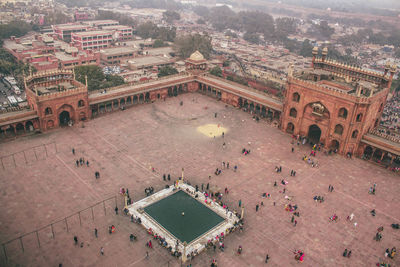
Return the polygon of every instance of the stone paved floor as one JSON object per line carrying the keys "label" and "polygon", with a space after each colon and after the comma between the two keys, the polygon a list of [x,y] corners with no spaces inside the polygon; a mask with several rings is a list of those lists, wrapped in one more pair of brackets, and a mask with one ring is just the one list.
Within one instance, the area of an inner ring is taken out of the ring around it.
{"label": "stone paved floor", "polygon": [[[356,159],[349,160],[338,156],[316,155],[321,167],[313,169],[300,159],[310,149],[306,146],[297,146],[291,154],[290,136],[263,122],[255,123],[248,114],[199,94],[186,94],[160,102],[137,106],[100,117],[85,124],[85,128],[77,127],[61,129],[40,135],[24,137],[0,145],[0,156],[25,150],[27,165],[22,152],[15,154],[15,168],[12,157],[3,158],[4,170],[0,168],[0,243],[25,233],[30,232],[91,206],[107,198],[116,196],[117,205],[122,206],[122,200],[118,194],[120,187],[128,187],[134,201],[144,197],[144,189],[152,185],[157,191],[165,186],[161,174],[169,173],[176,178],[185,167],[185,175],[192,184],[210,183],[223,189],[227,186],[231,192],[223,199],[229,206],[235,209],[240,198],[245,206],[245,231],[233,233],[225,239],[225,252],[205,252],[194,259],[191,266],[209,266],[211,259],[216,258],[221,266],[263,266],[266,253],[271,257],[268,266],[296,266],[292,251],[299,248],[305,252],[304,266],[373,266],[383,255],[384,249],[395,246],[400,250],[400,230],[395,231],[390,227],[391,223],[400,222],[400,190],[399,177],[378,166]],[[116,202],[113,198],[93,208],[94,221],[90,209],[80,213],[82,226],[80,226],[78,214],[68,218],[68,233],[64,221],[54,224],[55,239],[51,238],[52,234],[50,226],[37,232],[42,246],[38,248],[35,233],[23,238],[24,254],[18,240],[6,245],[9,266],[57,266],[61,262],[66,266],[169,266],[180,266],[179,262],[158,246],[149,251],[150,259],[145,259],[147,235],[139,225],[130,223],[128,218],[112,213]],[[280,192],[283,186],[273,187],[273,182],[283,178],[290,182],[286,187],[287,195],[294,196],[292,203],[299,206],[300,217],[295,228],[290,222],[291,214],[284,210],[284,204],[289,203]],[[226,149],[222,148],[223,138],[209,138],[196,131],[197,126],[216,122],[229,130],[225,134]],[[231,167],[220,175],[208,178],[223,161],[229,162]],[[79,156],[90,160],[90,167],[75,167],[74,162]],[[381,243],[373,240],[377,227],[385,227]],[[373,182],[377,182],[377,194],[373,196],[366,193]],[[325,202],[317,205],[312,199],[315,194],[325,196]],[[85,244],[82,249],[72,244],[74,234]],[[343,258],[341,254],[345,248],[352,249],[352,258]],[[116,225],[117,232],[111,235],[105,231],[110,224]],[[345,219],[353,211],[355,216],[356,227]],[[0,266],[6,266],[4,252],[0,247]],[[337,223],[329,222],[328,218],[335,213],[340,217]],[[250,155],[244,157],[240,152],[243,147],[251,149]],[[131,243],[128,237],[131,232],[138,236],[138,241]],[[394,260],[387,260],[394,266],[400,266],[398,254]],[[283,167],[282,175],[275,173],[274,168],[277,164]],[[243,255],[234,255],[239,245],[243,245]],[[271,193],[271,199],[261,199],[262,192]],[[254,206],[262,201],[264,205],[256,214]],[[99,238],[94,238],[93,227],[99,228]],[[333,193],[326,192],[330,183],[336,188]],[[375,218],[368,212],[374,208],[378,211]],[[100,170],[101,178],[96,180],[93,173]],[[54,143],[48,146],[29,149],[36,145]],[[289,176],[291,168],[297,171],[296,177]],[[103,246],[106,254],[101,257],[99,250]],[[73,146],[77,151],[74,157],[70,151]],[[238,165],[238,173],[232,170],[233,165]],[[151,172],[151,167],[156,168],[156,173]]]}

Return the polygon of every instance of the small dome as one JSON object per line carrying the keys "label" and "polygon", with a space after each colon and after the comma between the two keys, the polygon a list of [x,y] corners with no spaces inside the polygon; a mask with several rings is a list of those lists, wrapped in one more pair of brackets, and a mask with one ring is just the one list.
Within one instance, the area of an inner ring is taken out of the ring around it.
{"label": "small dome", "polygon": [[200,61],[204,60],[204,56],[198,51],[194,51],[196,52],[192,53],[189,59],[195,61]]}

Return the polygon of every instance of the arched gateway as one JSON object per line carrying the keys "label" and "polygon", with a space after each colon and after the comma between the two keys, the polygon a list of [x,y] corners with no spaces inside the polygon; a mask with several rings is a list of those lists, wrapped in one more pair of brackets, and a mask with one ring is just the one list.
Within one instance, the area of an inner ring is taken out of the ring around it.
{"label": "arched gateway", "polygon": [[69,121],[70,121],[70,115],[68,111],[62,111],[59,115],[59,122],[60,126],[67,126]]}
{"label": "arched gateway", "polygon": [[321,129],[316,125],[314,124],[310,126],[308,132],[308,138],[310,141],[311,142],[315,144],[319,143],[321,135]]}

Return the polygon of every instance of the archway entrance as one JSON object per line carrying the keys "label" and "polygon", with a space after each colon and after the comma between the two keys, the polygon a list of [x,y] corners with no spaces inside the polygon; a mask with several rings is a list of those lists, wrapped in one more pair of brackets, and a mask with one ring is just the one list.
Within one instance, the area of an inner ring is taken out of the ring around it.
{"label": "archway entrance", "polygon": [[70,113],[67,111],[62,111],[59,116],[59,122],[60,126],[67,126],[69,121],[70,121]]}
{"label": "archway entrance", "polygon": [[340,146],[339,142],[336,140],[332,140],[330,147],[330,149],[335,150],[333,151],[337,150],[335,151],[339,150],[339,146]]}
{"label": "archway entrance", "polygon": [[314,144],[318,144],[320,140],[321,134],[321,130],[318,126],[314,124],[309,127],[308,135],[308,139]]}

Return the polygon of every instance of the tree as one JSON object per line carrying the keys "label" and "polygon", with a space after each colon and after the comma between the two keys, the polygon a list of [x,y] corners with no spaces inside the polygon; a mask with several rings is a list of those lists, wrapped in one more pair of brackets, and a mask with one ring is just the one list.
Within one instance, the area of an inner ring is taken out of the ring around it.
{"label": "tree", "polygon": [[201,19],[199,19],[195,22],[198,24],[206,24],[205,20],[200,18]]}
{"label": "tree", "polygon": [[299,54],[304,57],[310,57],[312,56],[312,52],[313,46],[307,38],[306,40],[304,40],[301,46],[301,48]]}
{"label": "tree", "polygon": [[218,66],[216,66],[210,70],[209,73],[213,75],[218,77],[222,77],[222,71],[220,67]]}
{"label": "tree", "polygon": [[296,20],[293,18],[283,17],[285,18],[277,18],[275,21],[276,26],[276,30],[275,32],[278,39],[282,38],[287,37],[287,35],[295,33],[297,29]]}
{"label": "tree", "polygon": [[180,14],[174,11],[168,11],[170,10],[163,12],[163,19],[168,23],[173,23],[173,21],[178,20],[180,20]]}
{"label": "tree", "polygon": [[122,25],[128,25],[133,27],[137,25],[137,24],[136,20],[129,16],[121,13],[117,13],[110,11],[102,10],[98,10],[98,14],[96,17],[96,19],[103,20],[111,19],[112,20],[116,20]]}
{"label": "tree", "polygon": [[168,41],[172,42],[175,39],[176,35],[176,28],[172,27],[159,27],[155,24],[149,21],[146,22],[141,24],[137,27],[137,35],[145,39],[150,38],[163,40],[161,41]]}
{"label": "tree", "polygon": [[173,48],[182,58],[188,58],[191,54],[197,50],[206,58],[210,58],[210,55],[212,51],[211,37],[207,35],[193,34],[195,35],[186,35],[176,38]]}
{"label": "tree", "polygon": [[394,57],[395,57],[399,59],[400,59],[400,48],[398,48],[395,50]]}
{"label": "tree", "polygon": [[253,44],[260,44],[261,40],[260,39],[259,34],[255,33],[252,33],[246,32],[243,37],[243,39]]}
{"label": "tree", "polygon": [[193,7],[193,12],[199,16],[203,17],[207,17],[210,13],[209,9],[207,7],[203,6],[197,6]]}
{"label": "tree", "polygon": [[88,79],[88,91],[102,89],[116,86],[124,84],[123,78],[117,75],[111,75],[109,74],[105,75],[100,67],[95,65],[90,65],[86,66],[79,66],[75,67],[76,79],[81,83],[85,84],[85,75]]}
{"label": "tree", "polygon": [[7,24],[0,24],[0,46],[2,45],[3,41],[4,40],[9,38],[12,36],[20,37],[28,33],[28,32],[32,30],[32,25],[20,20],[14,20]]}
{"label": "tree", "polygon": [[158,40],[155,40],[153,44],[153,48],[164,47],[169,45],[165,43],[161,40],[157,39]]}
{"label": "tree", "polygon": [[177,69],[173,68],[175,67],[168,66],[163,67],[159,68],[158,73],[158,77],[162,77],[171,75],[176,74],[178,73]]}
{"label": "tree", "polygon": [[[4,48],[0,48],[0,73],[4,74],[5,75],[11,75],[18,79],[19,84],[22,84],[22,79],[24,72],[25,74],[29,73],[29,65],[17,60],[14,56],[5,49]],[[32,72],[36,72],[36,68],[31,68]]]}

